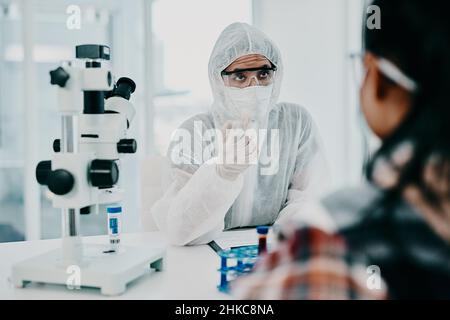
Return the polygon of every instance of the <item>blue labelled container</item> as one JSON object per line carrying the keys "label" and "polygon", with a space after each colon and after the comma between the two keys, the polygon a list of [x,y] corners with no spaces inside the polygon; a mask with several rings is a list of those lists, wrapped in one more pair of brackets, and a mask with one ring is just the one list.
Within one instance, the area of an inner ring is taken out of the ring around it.
{"label": "blue labelled container", "polygon": [[121,213],[122,211],[122,207],[120,206],[111,206],[107,207],[107,213],[112,213],[110,214],[117,213]]}

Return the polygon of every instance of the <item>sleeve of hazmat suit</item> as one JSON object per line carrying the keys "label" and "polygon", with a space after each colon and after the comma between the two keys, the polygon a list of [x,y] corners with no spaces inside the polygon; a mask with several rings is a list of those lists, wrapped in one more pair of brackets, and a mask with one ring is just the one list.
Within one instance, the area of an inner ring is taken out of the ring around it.
{"label": "sleeve of hazmat suit", "polygon": [[[153,207],[151,212],[159,229],[166,233],[171,243],[177,245],[191,245],[209,243],[213,238],[224,229],[224,217],[242,189],[243,179],[241,175],[235,180],[228,180],[220,177],[216,170],[216,158],[212,157],[208,160],[202,163],[202,155],[190,152],[199,150],[201,152],[207,150],[201,137],[201,128],[193,128],[195,122],[204,126],[207,121],[194,118],[185,122],[178,130],[175,136],[182,137],[194,143],[193,147],[186,147],[185,143],[178,144],[173,141],[169,148],[168,156],[172,163],[172,182],[165,194]],[[195,132],[192,139],[182,134]],[[202,144],[197,146],[194,144]]]}

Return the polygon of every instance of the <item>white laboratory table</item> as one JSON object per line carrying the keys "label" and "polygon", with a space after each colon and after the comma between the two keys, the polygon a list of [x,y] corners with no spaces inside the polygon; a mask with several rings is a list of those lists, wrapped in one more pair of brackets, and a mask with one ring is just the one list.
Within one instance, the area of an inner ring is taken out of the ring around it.
{"label": "white laboratory table", "polygon": [[[181,299],[230,299],[231,297],[218,291],[217,286],[219,279],[219,256],[207,245],[192,247],[180,247],[168,246],[164,263],[164,269],[161,273],[151,271],[128,285],[125,293],[119,296],[109,297],[101,295],[100,290],[93,288],[83,288],[79,290],[68,290],[66,286],[35,283],[28,284],[25,288],[15,288],[10,281],[11,269],[12,265],[17,262],[59,247],[62,240],[57,239],[53,240],[46,240],[6,243],[0,244],[0,299],[154,299],[158,300]],[[126,245],[135,245],[149,243],[158,243],[165,242],[164,236],[159,232],[152,232],[148,233],[123,234],[121,242]],[[107,237],[103,236],[83,237],[83,243],[107,243]]]}

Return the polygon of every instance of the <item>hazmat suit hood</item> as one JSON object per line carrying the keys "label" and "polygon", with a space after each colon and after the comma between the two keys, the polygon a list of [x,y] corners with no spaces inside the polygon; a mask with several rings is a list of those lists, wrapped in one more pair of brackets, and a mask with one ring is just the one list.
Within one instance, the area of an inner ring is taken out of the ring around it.
{"label": "hazmat suit hood", "polygon": [[253,54],[258,54],[264,56],[276,66],[277,70],[274,77],[273,86],[268,112],[273,109],[278,100],[280,91],[283,74],[283,66],[280,52],[276,45],[261,31],[245,23],[233,23],[224,29],[220,35],[215,45],[210,58],[208,68],[209,78],[213,95],[212,113],[216,126],[220,128],[227,119],[226,116],[228,107],[231,103],[228,96],[225,93],[225,85],[221,75],[221,72],[237,59],[243,56]]}

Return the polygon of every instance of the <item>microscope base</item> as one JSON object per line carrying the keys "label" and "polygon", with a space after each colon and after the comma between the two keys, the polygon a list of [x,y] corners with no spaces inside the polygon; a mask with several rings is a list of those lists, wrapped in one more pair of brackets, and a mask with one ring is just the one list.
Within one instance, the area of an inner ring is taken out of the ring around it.
{"label": "microscope base", "polygon": [[100,288],[103,295],[119,295],[125,292],[127,284],[136,279],[149,272],[150,268],[160,271],[163,269],[163,261],[165,254],[165,249],[161,248],[121,246],[117,252],[113,253],[105,253],[111,248],[106,245],[83,245],[83,257],[80,263],[76,263],[69,265],[63,263],[62,254],[62,249],[58,249],[32,258],[14,265],[12,271],[12,280],[14,285],[19,288],[23,288],[27,283],[32,282],[66,285],[69,290],[78,289],[82,287],[89,287]]}

